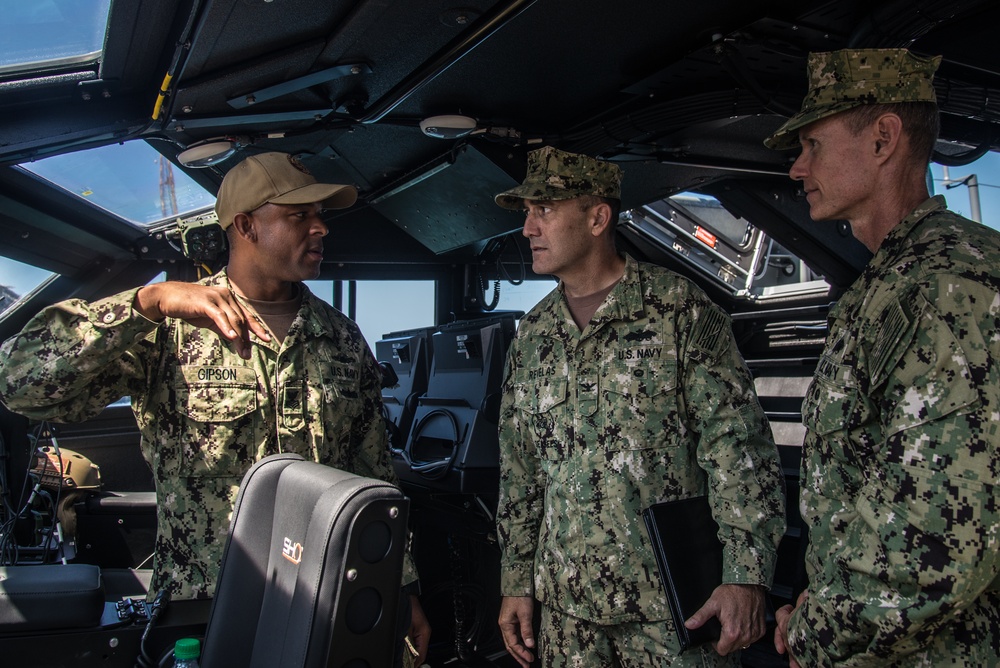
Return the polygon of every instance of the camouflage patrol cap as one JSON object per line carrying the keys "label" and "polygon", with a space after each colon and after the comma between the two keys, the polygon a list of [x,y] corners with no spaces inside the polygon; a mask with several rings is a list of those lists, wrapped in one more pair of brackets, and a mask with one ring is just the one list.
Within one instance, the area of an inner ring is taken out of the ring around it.
{"label": "camouflage patrol cap", "polygon": [[807,68],[809,79],[809,89],[803,101],[801,109],[764,142],[767,147],[780,150],[790,149],[798,146],[798,130],[820,119],[861,105],[906,102],[937,102],[932,78],[941,60],[940,56],[926,58],[917,56],[902,48],[885,49],[850,49],[809,54]]}
{"label": "camouflage patrol cap", "polygon": [[620,200],[621,171],[618,165],[585,155],[566,152],[550,147],[545,147],[528,153],[527,173],[523,184],[497,195],[494,199],[498,205],[507,209],[517,210],[523,208],[523,200],[565,200],[584,195],[591,195]]}
{"label": "camouflage patrol cap", "polygon": [[323,208],[330,209],[348,208],[357,200],[357,190],[352,185],[319,184],[302,162],[287,153],[271,152],[248,157],[230,170],[225,176],[218,192],[215,208],[220,224],[224,229],[231,225],[236,214],[250,212],[266,203],[285,204],[303,204],[322,203]]}

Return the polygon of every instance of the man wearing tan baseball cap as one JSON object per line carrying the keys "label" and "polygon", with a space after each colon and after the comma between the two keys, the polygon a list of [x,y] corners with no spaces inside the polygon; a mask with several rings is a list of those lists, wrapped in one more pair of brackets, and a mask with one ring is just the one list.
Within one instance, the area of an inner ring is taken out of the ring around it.
{"label": "man wearing tan baseball cap", "polygon": [[764,143],[775,149],[802,148],[789,173],[803,187],[813,220],[847,220],[854,234],[874,254],[868,266],[829,312],[827,342],[801,410],[806,431],[802,453],[800,507],[810,534],[805,562],[810,583],[796,603],[776,610],[776,648],[791,655],[790,666],[1000,666],[1000,553],[997,549],[998,508],[996,482],[1000,467],[1000,435],[996,427],[1000,403],[1000,341],[997,288],[1000,283],[1000,233],[948,211],[943,196],[929,197],[927,173],[939,126],[933,76],[942,58],[918,56],[905,49],[855,49],[809,54],[809,89],[800,111]]}
{"label": "man wearing tan baseball cap", "polygon": [[318,183],[299,158],[284,153],[270,152],[246,158],[227,173],[219,190],[215,209],[221,226],[225,229],[231,225],[236,214],[252,212],[267,203],[278,204],[305,204],[320,203],[322,209],[339,209],[351,207],[357,199],[357,192],[354,186]]}
{"label": "man wearing tan baseball cap", "polygon": [[[303,281],[319,276],[327,227],[321,210],[351,206],[357,197],[354,186],[318,183],[298,159],[279,152],[249,156],[224,177],[216,207],[231,250],[227,268],[197,283],[170,281],[133,289],[93,303],[73,299],[45,309],[4,346],[1,397],[10,409],[43,419],[86,420],[120,397],[130,397],[142,438],[143,453],[153,470],[158,499],[158,528],[150,595],[167,588],[175,600],[212,597],[235,498],[244,473],[261,457],[287,451],[362,475],[397,482],[387,455],[386,433],[380,410],[380,372],[356,323],[310,293]],[[413,589],[418,576],[408,555],[400,595],[406,622],[401,621],[398,656],[403,656],[403,631],[407,630],[423,661],[431,631]],[[58,399],[40,400],[58,386]]]}

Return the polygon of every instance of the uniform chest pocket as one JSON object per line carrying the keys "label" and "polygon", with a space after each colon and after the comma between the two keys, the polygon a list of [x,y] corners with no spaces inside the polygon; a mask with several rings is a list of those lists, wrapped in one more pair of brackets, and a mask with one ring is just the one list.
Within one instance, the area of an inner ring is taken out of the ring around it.
{"label": "uniform chest pocket", "polygon": [[207,382],[195,385],[181,384],[176,388],[177,396],[178,409],[193,421],[205,423],[232,422],[256,411],[258,407],[257,390],[256,384],[236,383]]}
{"label": "uniform chest pocket", "polygon": [[567,443],[565,421],[573,419],[566,411],[568,384],[565,379],[548,377],[545,381],[530,383],[518,383],[515,388],[515,395],[522,412],[523,419],[527,422],[534,440],[540,452],[545,459],[562,459]]}
{"label": "uniform chest pocket", "polygon": [[322,372],[322,392],[313,398],[316,403],[306,406],[312,415],[322,415],[326,442],[339,442],[345,438],[355,420],[362,413],[362,402],[359,371],[356,366],[343,364],[331,364]]}
{"label": "uniform chest pocket", "polygon": [[256,457],[258,396],[256,384],[240,382],[204,382],[196,384],[179,383],[176,389],[178,411],[189,418],[176,426],[180,431],[174,440],[176,448],[166,448],[158,454],[165,469],[187,477],[238,477],[243,475]]}
{"label": "uniform chest pocket", "polygon": [[840,431],[846,431],[851,420],[858,400],[857,389],[851,385],[836,381],[827,377],[817,375],[808,388],[802,405],[803,424],[809,430],[819,435],[827,435]]}
{"label": "uniform chest pocket", "polygon": [[611,450],[657,448],[679,444],[680,425],[677,396],[678,390],[677,368],[676,361],[634,360],[616,360],[602,379],[603,396],[605,405],[607,446]]}

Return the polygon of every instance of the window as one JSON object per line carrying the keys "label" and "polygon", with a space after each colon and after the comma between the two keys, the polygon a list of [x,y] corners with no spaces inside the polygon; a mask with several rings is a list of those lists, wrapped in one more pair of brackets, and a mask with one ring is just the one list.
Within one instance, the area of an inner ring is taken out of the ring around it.
{"label": "window", "polygon": [[17,303],[57,275],[51,272],[1,256],[0,257],[0,318]]}
{"label": "window", "polygon": [[148,226],[159,221],[188,216],[214,206],[215,197],[145,142],[137,140],[46,158],[35,162],[22,164],[21,168],[48,181],[81,200],[88,202],[137,225]]}
{"label": "window", "polygon": [[[435,281],[371,280],[356,282],[357,294],[355,307],[356,321],[370,348],[375,350],[375,342],[390,332],[433,326],[435,315]],[[306,281],[307,286],[314,294],[328,303],[333,304],[333,281]],[[345,311],[350,309],[345,304]]]}
{"label": "window", "polygon": [[99,62],[103,54],[103,46],[111,0],[74,0],[70,2],[59,2],[55,0],[0,0],[3,18],[0,28],[0,75],[11,73],[41,73],[72,66],[87,66]]}
{"label": "window", "polygon": [[829,286],[820,276],[816,275],[796,256],[775,242],[748,221],[733,215],[711,196],[691,193],[683,193],[625,212],[619,228],[625,236],[646,246],[657,247],[673,261],[678,260],[703,274],[710,280],[731,291],[734,296],[757,300],[783,295],[829,291]]}
{"label": "window", "polygon": [[[948,168],[935,163],[931,164],[932,181],[931,192],[946,196],[949,209],[967,218],[975,220],[978,212],[982,223],[1000,231],[1000,152],[990,151],[979,159],[965,166]],[[975,181],[971,180],[972,175],[976,177]]]}
{"label": "window", "polygon": [[[532,308],[543,298],[556,287],[557,281],[553,278],[539,280],[526,280],[518,285],[512,285],[508,282],[501,280],[501,287],[500,298],[496,310],[503,311],[520,311],[526,313]],[[492,297],[492,283],[487,293],[487,298]]]}

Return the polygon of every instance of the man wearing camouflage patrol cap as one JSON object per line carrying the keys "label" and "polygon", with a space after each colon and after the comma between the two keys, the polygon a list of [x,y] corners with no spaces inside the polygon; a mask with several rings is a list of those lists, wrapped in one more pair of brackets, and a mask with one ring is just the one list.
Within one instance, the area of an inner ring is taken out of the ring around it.
{"label": "man wearing camouflage patrol cap", "polygon": [[[357,197],[354,186],[318,183],[301,162],[284,153],[266,153],[246,158],[226,174],[215,206],[231,247],[227,268],[197,283],[162,281],[89,303],[74,299],[46,308],[0,348],[0,396],[10,409],[36,419],[74,421],[90,419],[121,396],[129,396],[142,436],[143,454],[153,469],[158,501],[158,527],[150,595],[165,587],[175,600],[213,596],[234,502],[243,475],[260,457],[287,451],[361,475],[395,481],[380,411],[380,373],[356,324],[311,293],[303,282],[318,277],[327,227],[321,209],[350,207]],[[431,632],[416,596],[403,597],[404,612],[412,604],[411,636],[424,657]],[[403,585],[413,585],[417,574],[407,556]]]}
{"label": "man wearing camouflage patrol cap", "polygon": [[[530,153],[525,183],[495,197],[501,207],[526,211],[523,234],[529,239],[534,273],[558,276],[560,284],[522,319],[507,362],[500,419],[501,475],[498,529],[502,544],[500,625],[506,647],[521,666],[528,666],[538,652],[544,667],[739,665],[739,650],[765,634],[764,597],[772,577],[777,544],[784,531],[783,481],[769,427],[755,395],[753,382],[734,343],[727,315],[693,284],[670,271],[617,253],[613,236],[620,203],[620,169],[612,163],[547,147]],[[640,511],[652,503],[707,494],[725,546],[724,583],[687,624],[694,628],[717,616],[724,627],[719,643],[694,648],[681,655]],[[542,604],[538,648],[533,630],[535,599]]]}
{"label": "man wearing camouflage patrol cap", "polygon": [[810,533],[806,562],[809,585],[795,605],[777,610],[776,647],[791,654],[792,666],[1000,666],[1000,553],[998,549],[1000,457],[1000,338],[998,315],[1000,276],[1000,234],[948,211],[942,196],[928,197],[926,173],[937,135],[938,113],[932,79],[940,58],[921,58],[903,49],[862,49],[809,55],[809,89],[801,111],[765,142],[775,148],[802,147],[789,175],[802,183],[813,220],[844,219],[874,255],[866,269],[830,312],[827,342],[802,409],[807,432],[802,459],[801,508]]}

